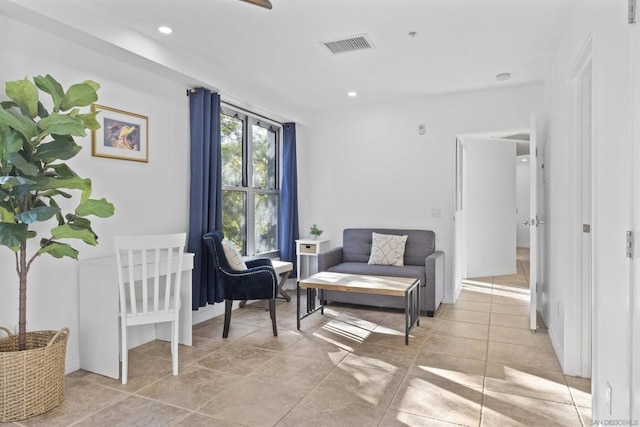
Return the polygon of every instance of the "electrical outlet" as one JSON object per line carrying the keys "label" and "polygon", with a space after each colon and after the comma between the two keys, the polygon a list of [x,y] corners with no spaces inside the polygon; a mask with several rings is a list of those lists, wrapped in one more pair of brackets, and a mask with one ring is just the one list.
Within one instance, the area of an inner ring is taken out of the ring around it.
{"label": "electrical outlet", "polygon": [[440,217],[441,215],[441,209],[439,207],[435,207],[433,208],[432,209],[432,217]]}
{"label": "electrical outlet", "polygon": [[420,124],[419,127],[419,135],[425,135],[426,133],[426,126],[424,124]]}
{"label": "electrical outlet", "polygon": [[612,387],[609,382],[606,382],[605,391],[605,410],[608,410],[610,416],[611,414],[612,416]]}

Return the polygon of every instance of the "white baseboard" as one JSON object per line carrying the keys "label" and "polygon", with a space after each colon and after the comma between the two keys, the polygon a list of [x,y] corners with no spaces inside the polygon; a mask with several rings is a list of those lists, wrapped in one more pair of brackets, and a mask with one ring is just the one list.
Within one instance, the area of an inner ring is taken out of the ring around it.
{"label": "white baseboard", "polygon": [[74,372],[80,369],[80,362],[79,355],[74,356],[76,357],[71,357],[67,354],[65,361],[65,374],[70,374],[68,373]]}
{"label": "white baseboard", "polygon": [[459,292],[455,292],[454,294],[445,294],[442,303],[449,304],[454,304],[457,299],[459,295]]}
{"label": "white baseboard", "polygon": [[443,303],[452,304],[456,302],[459,297],[462,290],[462,283],[458,283],[456,287],[456,285],[453,286],[455,287],[453,293],[445,293]]}
{"label": "white baseboard", "polygon": [[[553,347],[560,364],[562,371],[566,374],[565,370],[564,355],[564,351],[562,346],[558,338],[556,331],[554,327],[550,326],[548,330],[549,336]],[[545,321],[548,325],[547,319],[543,317]]]}

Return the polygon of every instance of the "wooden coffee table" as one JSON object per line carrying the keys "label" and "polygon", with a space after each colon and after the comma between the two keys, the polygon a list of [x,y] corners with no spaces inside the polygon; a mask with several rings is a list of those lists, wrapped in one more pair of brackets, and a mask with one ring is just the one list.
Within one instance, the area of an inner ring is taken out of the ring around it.
{"label": "wooden coffee table", "polygon": [[[326,302],[323,291],[328,290],[395,296],[405,298],[405,345],[409,344],[409,334],[414,326],[419,326],[419,320],[420,311],[419,304],[420,280],[413,278],[346,274],[329,272],[321,272],[297,282],[296,290],[297,296],[297,329],[300,330],[300,320],[319,310],[323,313]],[[305,314],[301,316],[300,311],[300,288],[307,288],[307,309]],[[315,307],[315,290],[319,290],[320,307]]]}

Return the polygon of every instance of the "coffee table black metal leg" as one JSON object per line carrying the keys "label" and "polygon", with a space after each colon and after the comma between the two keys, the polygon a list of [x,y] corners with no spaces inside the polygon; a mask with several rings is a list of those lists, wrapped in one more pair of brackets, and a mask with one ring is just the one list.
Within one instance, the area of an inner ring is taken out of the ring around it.
{"label": "coffee table black metal leg", "polygon": [[300,286],[299,281],[296,281],[296,292],[297,312],[297,330],[300,330]]}

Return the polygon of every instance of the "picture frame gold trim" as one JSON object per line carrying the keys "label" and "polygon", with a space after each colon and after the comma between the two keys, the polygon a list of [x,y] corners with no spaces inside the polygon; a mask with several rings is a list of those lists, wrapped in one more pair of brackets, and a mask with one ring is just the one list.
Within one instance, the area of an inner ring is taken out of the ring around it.
{"label": "picture frame gold trim", "polygon": [[96,104],[91,104],[91,112],[98,112],[96,119],[102,128],[92,131],[92,156],[148,163],[149,155],[148,126],[148,117],[143,115]]}

